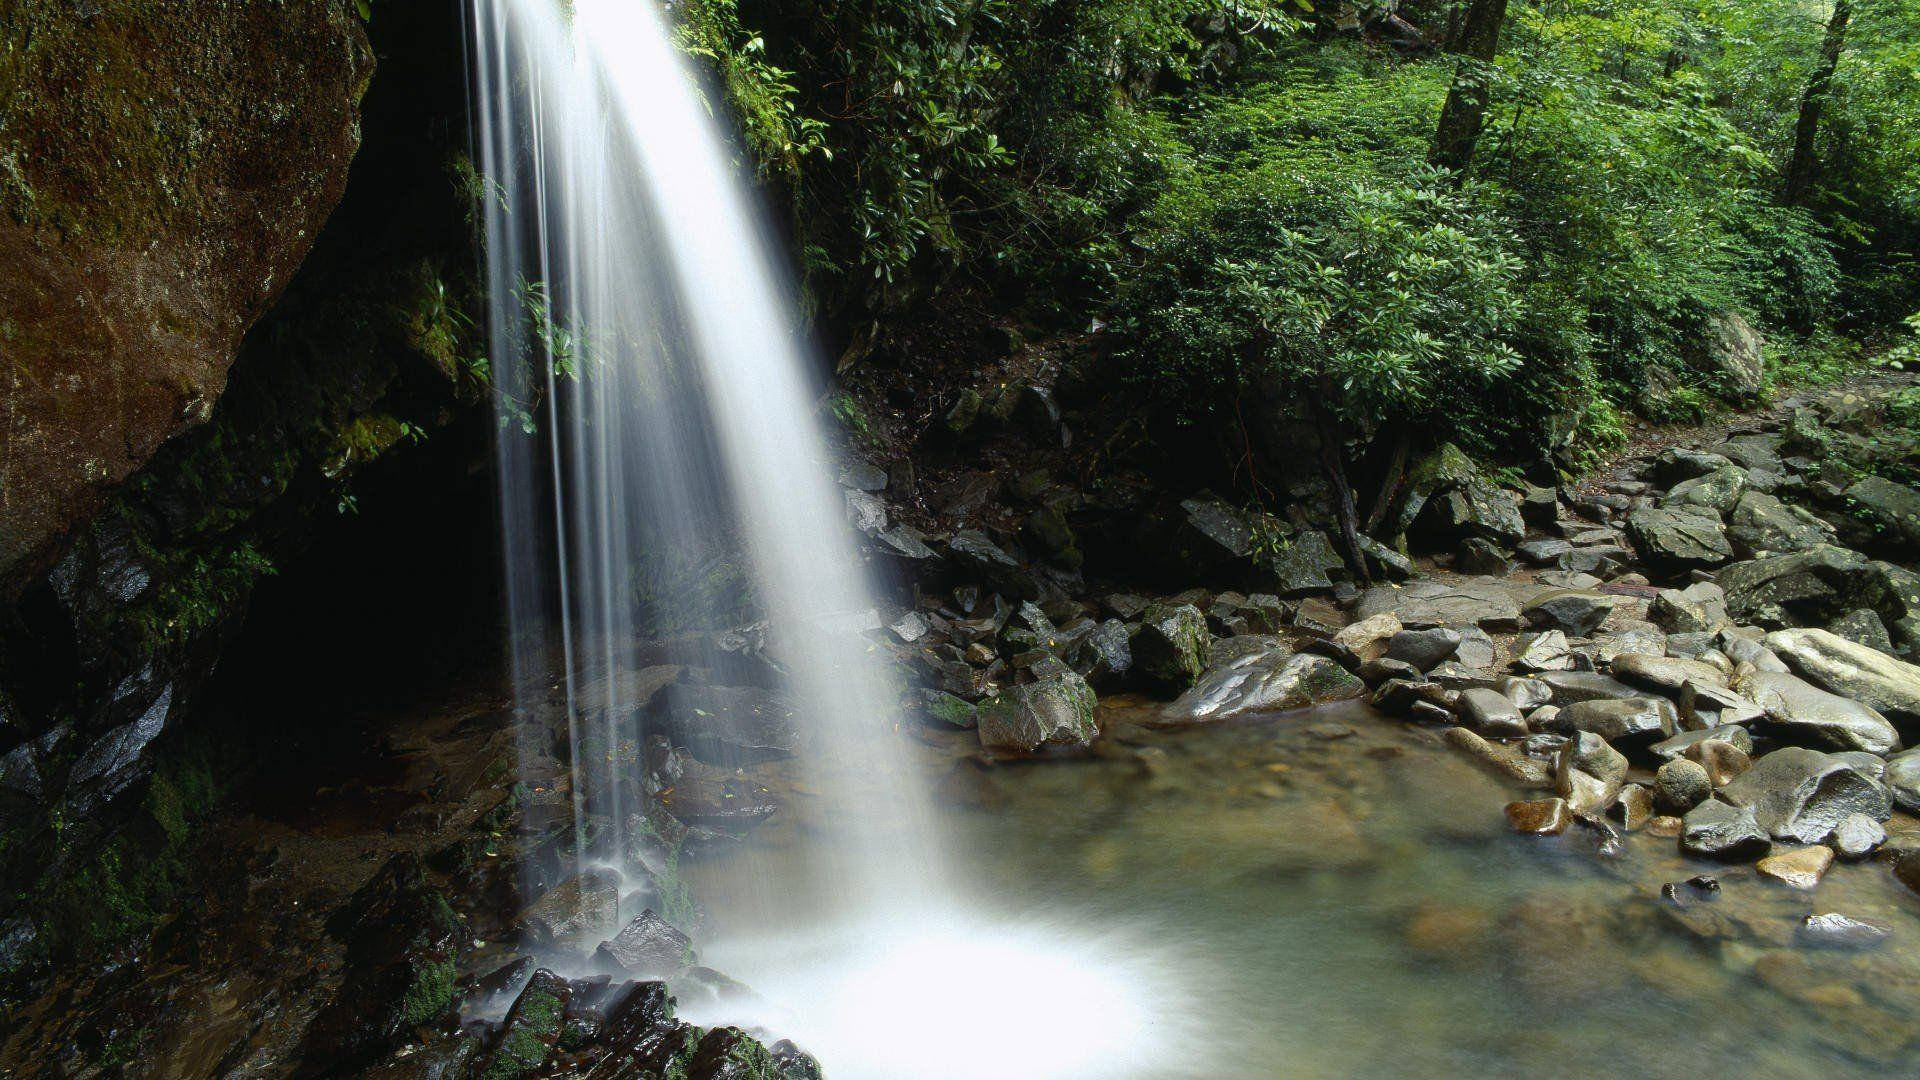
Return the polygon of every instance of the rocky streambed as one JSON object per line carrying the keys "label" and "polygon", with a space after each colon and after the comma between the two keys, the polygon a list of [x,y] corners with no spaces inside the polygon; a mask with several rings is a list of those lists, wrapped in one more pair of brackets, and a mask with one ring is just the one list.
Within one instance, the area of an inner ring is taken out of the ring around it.
{"label": "rocky streambed", "polygon": [[[1867,1075],[1920,1062],[1920,750],[1920,611],[1906,487],[1871,469],[1873,410],[1897,387],[1809,396],[1735,430],[1644,452],[1579,486],[1509,485],[1445,446],[1417,468],[1365,551],[1372,581],[1347,580],[1331,535],[1209,498],[1187,499],[1175,515],[1203,587],[1166,595],[1099,586],[1033,553],[1031,533],[916,530],[888,500],[888,475],[856,466],[841,477],[871,557],[912,583],[895,608],[827,621],[893,656],[908,691],[900,737],[940,803],[976,904],[1045,938],[1098,932],[1154,1001],[1128,1054],[1057,1075],[1339,1075],[1458,1069],[1503,1076],[1603,1069],[1675,1076],[1753,1059],[1770,1075]],[[829,812],[761,625],[625,649],[615,740],[569,722],[563,686],[519,715],[490,675],[371,722],[382,734],[247,796],[203,840],[205,901],[103,968],[51,973],[9,1011],[0,1064],[24,1075],[813,1076],[821,1070],[784,1008],[777,962],[745,929],[834,900],[765,886],[806,877],[809,839]],[[1025,1021],[967,1001],[932,1001],[980,1046]],[[619,807],[574,806],[570,769],[582,762],[626,776]],[[966,1075],[963,1056],[929,1049],[923,1075]]]}

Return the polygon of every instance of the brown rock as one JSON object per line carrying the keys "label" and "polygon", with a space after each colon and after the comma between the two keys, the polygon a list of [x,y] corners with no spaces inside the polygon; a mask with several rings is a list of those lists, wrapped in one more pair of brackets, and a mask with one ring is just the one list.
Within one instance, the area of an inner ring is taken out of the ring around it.
{"label": "brown rock", "polygon": [[1815,845],[1768,856],[1755,865],[1759,873],[1797,889],[1810,890],[1816,887],[1834,858],[1832,850],[1824,845]]}
{"label": "brown rock", "polygon": [[1509,803],[1505,810],[1508,821],[1517,833],[1532,835],[1554,835],[1564,832],[1572,820],[1572,812],[1566,800],[1557,797],[1545,799]]}
{"label": "brown rock", "polygon": [[1749,755],[1727,740],[1709,739],[1693,744],[1682,751],[1682,757],[1699,764],[1706,772],[1712,786],[1717,789],[1746,772],[1752,763]]}
{"label": "brown rock", "polygon": [[1659,815],[1649,819],[1647,823],[1647,831],[1653,836],[1669,838],[1679,836],[1683,830],[1683,822],[1681,818],[1669,815]]}
{"label": "brown rock", "polygon": [[6,328],[0,389],[0,595],[46,565],[60,540],[170,437],[208,418],[243,336],[289,281],[342,194],[359,135],[359,104],[372,72],[373,55],[353,6],[328,0],[180,5],[157,15],[110,5],[94,19],[77,17],[69,0],[21,0],[6,6],[6,34],[17,55],[0,69],[0,161],[10,162],[0,188],[0,327]]}

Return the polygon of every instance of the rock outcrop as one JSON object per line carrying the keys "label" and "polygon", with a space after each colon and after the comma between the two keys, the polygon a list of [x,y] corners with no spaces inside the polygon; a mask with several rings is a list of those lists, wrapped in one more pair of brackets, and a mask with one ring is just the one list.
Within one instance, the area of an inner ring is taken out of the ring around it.
{"label": "rock outcrop", "polygon": [[244,334],[286,286],[341,196],[360,135],[359,104],[373,72],[372,50],[351,6],[327,0],[178,6],[140,2],[77,6],[64,0],[12,0],[0,8],[6,40],[0,60],[0,262],[0,321],[8,358],[0,377],[0,596],[49,563],[59,542],[170,437],[209,418]]}

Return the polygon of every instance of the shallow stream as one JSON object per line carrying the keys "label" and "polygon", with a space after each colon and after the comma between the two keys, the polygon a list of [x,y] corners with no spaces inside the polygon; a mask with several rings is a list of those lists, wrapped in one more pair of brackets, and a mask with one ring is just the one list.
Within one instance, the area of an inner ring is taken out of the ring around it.
{"label": "shallow stream", "polygon": [[[695,892],[708,906],[705,959],[770,999],[761,1022],[818,1053],[829,1076],[1104,1077],[1703,1075],[1736,1066],[1748,1075],[1845,1077],[1911,1068],[1920,1024],[1920,923],[1915,902],[1880,864],[1834,867],[1816,893],[1799,893],[1739,869],[1682,859],[1672,839],[1633,833],[1618,858],[1597,858],[1591,833],[1532,839],[1508,831],[1500,807],[1516,794],[1426,733],[1350,704],[1207,728],[1152,730],[1151,704],[1119,697],[1102,705],[1105,740],[1088,760],[984,763],[970,733],[919,733],[919,762],[948,805],[960,871],[979,891],[953,928],[920,913],[880,923],[862,940],[763,941],[730,936],[729,925],[762,925],[755,904],[785,905],[795,927],[811,923],[810,900],[755,887],[783,859],[799,858],[811,799],[775,766],[763,778],[788,807],[752,836],[745,851],[704,857],[690,866]],[[1868,952],[1815,951],[1794,944],[1801,916],[1833,910],[1892,926],[1892,939]],[[1713,873],[1722,887],[1682,923],[1659,886]]]}

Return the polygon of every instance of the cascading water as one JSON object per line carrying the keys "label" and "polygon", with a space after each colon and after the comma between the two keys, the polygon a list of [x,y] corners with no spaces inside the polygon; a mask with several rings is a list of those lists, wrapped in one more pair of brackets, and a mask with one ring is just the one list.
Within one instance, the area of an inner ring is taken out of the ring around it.
{"label": "cascading water", "polygon": [[[1135,996],[1168,992],[1140,969],[1114,980],[1110,960],[1028,919],[1020,936],[982,928],[979,903],[958,903],[925,789],[903,761],[896,692],[859,630],[874,601],[846,523],[788,295],[729,152],[649,0],[473,0],[472,48],[483,172],[493,367],[501,426],[498,457],[516,685],[524,716],[557,699],[566,711],[569,792],[579,864],[626,869],[648,834],[644,783],[649,734],[630,692],[640,629],[635,596],[648,580],[702,578],[739,555],[804,734],[797,755],[810,801],[803,859],[769,860],[732,875],[703,943],[708,959],[758,990],[757,1003],[716,1002],[713,1020],[758,1022],[818,1053],[832,1076],[1119,1075],[1154,1040]],[[666,588],[652,616],[675,626],[723,626],[729,613],[713,589]],[[1005,1029],[986,1033],[949,1002],[991,996]],[[551,734],[545,720],[523,720],[523,761],[542,761]],[[543,957],[563,969],[581,956]]]}

